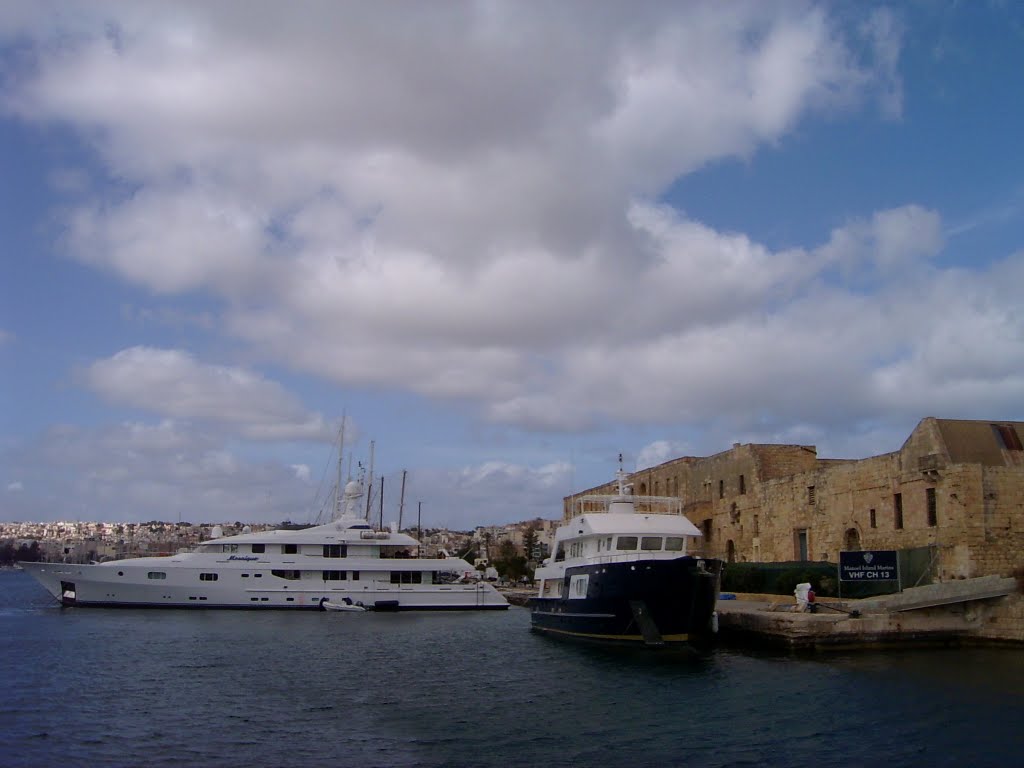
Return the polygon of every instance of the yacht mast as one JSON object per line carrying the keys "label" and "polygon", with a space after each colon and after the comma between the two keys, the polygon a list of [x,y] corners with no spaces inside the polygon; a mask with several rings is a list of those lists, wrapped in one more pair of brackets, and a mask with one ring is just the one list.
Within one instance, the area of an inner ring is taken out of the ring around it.
{"label": "yacht mast", "polygon": [[342,507],[343,487],[342,483],[343,461],[343,451],[345,427],[346,416],[343,411],[343,417],[339,431],[338,448],[338,458],[337,463],[335,491],[333,519],[339,519],[343,512]]}

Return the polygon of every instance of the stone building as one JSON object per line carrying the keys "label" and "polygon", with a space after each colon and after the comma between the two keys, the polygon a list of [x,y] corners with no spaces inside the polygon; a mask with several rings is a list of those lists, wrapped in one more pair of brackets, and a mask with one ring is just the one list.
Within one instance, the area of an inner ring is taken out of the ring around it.
{"label": "stone building", "polygon": [[[898,451],[859,460],[818,459],[814,445],[734,444],[731,449],[709,457],[681,457],[630,475],[636,496],[657,495],[681,497],[684,514],[704,532],[704,554],[732,561],[771,562],[810,560],[837,562],[840,550],[885,549],[925,552],[931,577],[944,580],[994,574],[1007,575],[1024,563],[1024,422],[973,421],[924,418]],[[563,511],[567,517],[577,495],[613,492],[611,483],[565,498]]]}

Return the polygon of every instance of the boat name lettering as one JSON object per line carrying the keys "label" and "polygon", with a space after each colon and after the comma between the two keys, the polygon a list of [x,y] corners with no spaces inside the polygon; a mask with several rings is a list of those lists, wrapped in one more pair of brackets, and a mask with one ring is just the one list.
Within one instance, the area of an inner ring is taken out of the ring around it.
{"label": "boat name lettering", "polygon": [[230,555],[227,559],[230,561],[234,560],[237,561],[258,561],[259,559],[258,557],[250,556],[244,556]]}

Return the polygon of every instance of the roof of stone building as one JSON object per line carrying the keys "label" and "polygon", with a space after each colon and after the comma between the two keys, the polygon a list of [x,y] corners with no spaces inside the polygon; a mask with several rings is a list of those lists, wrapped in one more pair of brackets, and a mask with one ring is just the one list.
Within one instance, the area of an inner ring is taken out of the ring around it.
{"label": "roof of stone building", "polygon": [[979,463],[986,466],[1005,466],[1007,462],[1004,451],[1020,451],[1024,434],[1024,422],[936,419],[936,423],[951,462],[956,463]]}

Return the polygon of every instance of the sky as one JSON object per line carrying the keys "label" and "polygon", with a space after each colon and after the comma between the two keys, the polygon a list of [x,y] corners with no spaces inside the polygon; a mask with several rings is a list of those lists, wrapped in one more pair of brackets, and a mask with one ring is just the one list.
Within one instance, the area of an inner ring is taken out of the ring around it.
{"label": "sky", "polygon": [[0,3],[0,520],[313,522],[324,517],[336,469],[333,447],[345,419],[344,475],[374,458],[377,515],[458,529],[561,516],[562,497],[612,479],[620,452],[629,471],[685,455],[710,456],[741,442],[815,445],[822,458],[861,458],[898,450],[922,417],[1024,421],[1024,4],[1013,2],[604,2],[597,0],[417,3],[311,2],[24,2]]}

